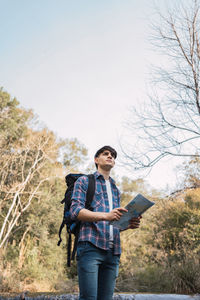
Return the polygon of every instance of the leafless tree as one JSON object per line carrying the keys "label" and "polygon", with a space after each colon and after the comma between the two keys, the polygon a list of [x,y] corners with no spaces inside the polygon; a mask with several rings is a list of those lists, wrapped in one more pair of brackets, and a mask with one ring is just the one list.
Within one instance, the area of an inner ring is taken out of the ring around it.
{"label": "leafless tree", "polygon": [[153,72],[154,76],[151,83],[152,91],[147,101],[141,109],[132,108],[131,117],[127,123],[128,128],[134,136],[135,140],[134,144],[130,143],[122,146],[122,148],[128,163],[132,165],[135,169],[142,169],[154,166],[159,161],[165,157],[183,157],[200,156],[200,92],[199,88],[200,82],[200,11],[200,0],[189,0],[186,2],[182,1],[180,5],[168,10],[167,14],[163,14],[159,11],[159,21],[153,27],[153,31],[152,42],[158,51],[168,59],[161,66],[154,68]]}
{"label": "leafless tree", "polygon": [[55,176],[54,171],[56,174],[56,163],[54,170],[48,168],[49,163],[53,164],[57,155],[58,148],[53,135],[45,130],[35,132],[30,129],[27,133],[26,138],[16,142],[14,148],[7,152],[4,147],[0,149],[1,156],[0,163],[1,163],[0,176],[0,248],[3,247],[21,218],[34,200],[39,201],[41,194],[41,188],[45,182],[49,181],[53,177]]}

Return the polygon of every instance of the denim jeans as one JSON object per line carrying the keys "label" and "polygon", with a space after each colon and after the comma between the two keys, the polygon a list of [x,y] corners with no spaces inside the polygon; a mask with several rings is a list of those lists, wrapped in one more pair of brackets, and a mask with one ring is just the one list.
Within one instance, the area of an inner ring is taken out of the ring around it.
{"label": "denim jeans", "polygon": [[119,265],[120,255],[113,255],[113,249],[107,250],[100,249],[95,246],[89,242],[79,242],[77,249],[77,261],[79,282],[80,296],[79,300],[111,300],[113,295],[115,284],[116,278],[118,274],[118,269]]}

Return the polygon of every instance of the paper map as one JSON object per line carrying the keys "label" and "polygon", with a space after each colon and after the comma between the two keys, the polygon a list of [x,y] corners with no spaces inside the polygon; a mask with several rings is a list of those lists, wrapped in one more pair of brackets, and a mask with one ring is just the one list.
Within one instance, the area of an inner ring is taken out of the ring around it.
{"label": "paper map", "polygon": [[137,217],[141,215],[148,209],[155,204],[155,203],[147,199],[143,196],[140,194],[138,194],[133,200],[129,202],[127,206],[125,208],[129,211],[124,213],[123,214],[120,219],[121,220],[115,221],[111,221],[110,224],[120,229],[121,230],[125,230],[128,226],[130,221],[133,217]]}

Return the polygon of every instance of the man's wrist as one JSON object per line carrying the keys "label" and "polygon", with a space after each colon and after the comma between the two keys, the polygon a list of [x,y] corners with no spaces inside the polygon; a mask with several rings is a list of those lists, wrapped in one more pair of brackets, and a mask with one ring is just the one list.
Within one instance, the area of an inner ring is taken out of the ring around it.
{"label": "man's wrist", "polygon": [[100,221],[107,221],[107,213],[101,213],[100,217]]}

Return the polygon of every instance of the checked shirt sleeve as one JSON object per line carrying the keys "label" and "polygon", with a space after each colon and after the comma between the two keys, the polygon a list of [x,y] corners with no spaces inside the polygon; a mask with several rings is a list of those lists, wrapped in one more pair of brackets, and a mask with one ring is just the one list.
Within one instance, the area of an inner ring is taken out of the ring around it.
{"label": "checked shirt sleeve", "polygon": [[70,209],[70,211],[72,219],[76,219],[81,209],[85,208],[86,195],[88,186],[88,177],[86,176],[81,176],[76,182],[74,186],[74,188],[72,196],[72,203]]}

